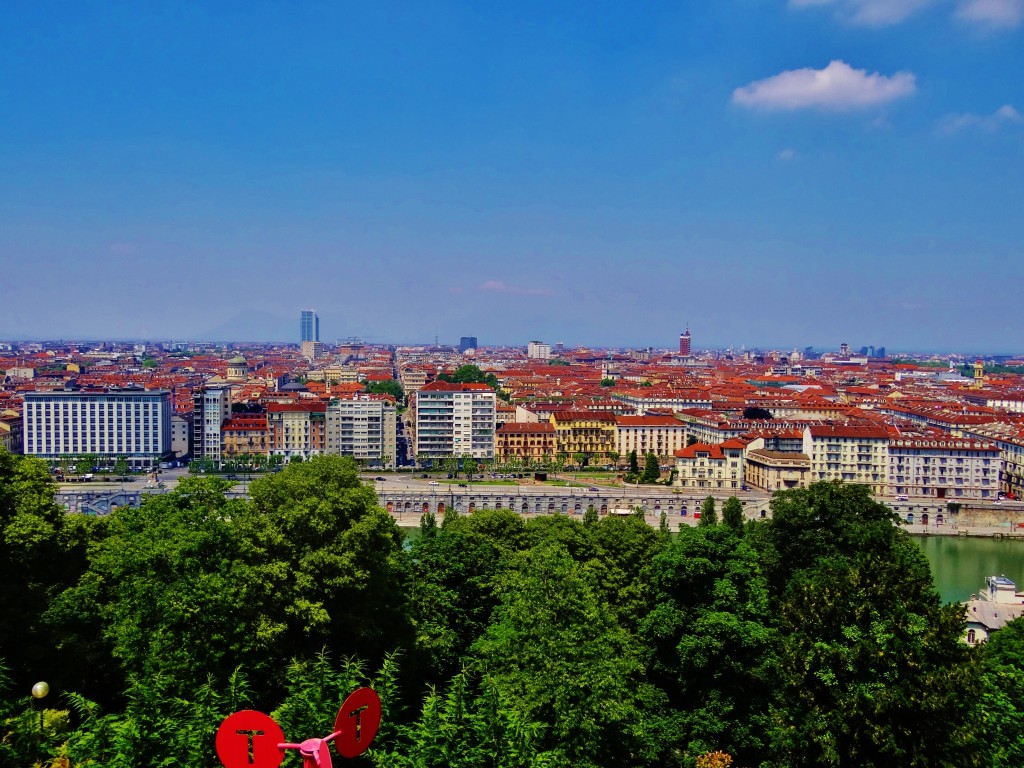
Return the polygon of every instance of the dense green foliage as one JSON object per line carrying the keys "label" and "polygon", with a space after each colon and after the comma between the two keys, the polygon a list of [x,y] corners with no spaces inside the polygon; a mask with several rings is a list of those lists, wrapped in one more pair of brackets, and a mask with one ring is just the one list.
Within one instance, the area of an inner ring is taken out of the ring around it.
{"label": "dense green foliage", "polygon": [[[739,766],[1020,766],[1024,760],[1024,629],[1012,624],[979,651],[962,643],[963,612],[939,603],[925,559],[885,508],[860,487],[825,483],[776,495],[772,520],[746,522],[738,499],[725,501],[719,525],[713,499],[705,502],[700,526],[669,535],[666,517],[653,529],[640,516],[522,517],[504,509],[425,516],[410,546],[347,459],[320,457],[252,483],[251,500],[226,500],[223,481],[189,477],[174,491],[98,520],[60,513],[41,463],[0,453],[0,564],[7,586],[1,595],[0,766],[61,758],[66,766],[216,766],[211,737],[225,715],[247,706],[271,713],[292,740],[328,734],[339,702],[355,687],[371,683],[382,696],[385,717],[374,747],[355,764],[399,768],[502,766],[697,766],[700,756],[722,749]],[[26,704],[31,683],[46,678],[55,689],[39,711]]]}

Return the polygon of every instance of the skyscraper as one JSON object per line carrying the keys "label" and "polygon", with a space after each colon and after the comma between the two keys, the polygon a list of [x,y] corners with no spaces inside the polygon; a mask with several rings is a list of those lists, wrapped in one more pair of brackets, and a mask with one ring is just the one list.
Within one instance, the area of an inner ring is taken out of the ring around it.
{"label": "skyscraper", "polygon": [[477,349],[477,338],[465,336],[460,338],[459,349],[460,353],[464,353],[468,350],[473,350]]}
{"label": "skyscraper", "polygon": [[300,321],[300,342],[311,341],[320,341],[319,328],[319,318],[315,310],[302,310]]}

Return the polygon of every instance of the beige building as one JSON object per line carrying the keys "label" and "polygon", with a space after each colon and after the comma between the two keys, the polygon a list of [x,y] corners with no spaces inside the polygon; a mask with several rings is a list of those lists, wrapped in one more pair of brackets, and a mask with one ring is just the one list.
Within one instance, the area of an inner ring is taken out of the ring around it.
{"label": "beige building", "polygon": [[708,491],[726,490],[731,491],[740,490],[744,479],[744,450],[747,443],[738,439],[731,439],[716,445],[697,443],[675,451],[676,486],[687,490]]}
{"label": "beige building", "polygon": [[452,456],[460,457],[468,455],[476,459],[493,459],[495,447],[495,412],[496,392],[485,384],[471,383],[461,384],[436,381],[421,388],[415,395],[415,455],[432,461]]}
{"label": "beige building", "polygon": [[803,453],[810,458],[811,466],[810,482],[827,481],[837,481],[867,485],[873,494],[882,495],[886,492],[889,434],[884,427],[865,426],[815,425],[804,428]]}
{"label": "beige building", "polygon": [[635,450],[639,458],[652,451],[660,460],[668,459],[674,456],[675,452],[686,446],[686,425],[672,416],[615,416],[615,430],[616,450],[622,458]]}
{"label": "beige building", "polygon": [[745,479],[748,486],[769,491],[782,490],[807,487],[810,470],[810,459],[805,454],[770,450],[760,448],[747,451],[745,455]]}
{"label": "beige building", "polygon": [[324,453],[326,445],[326,418],[327,404],[320,402],[300,402],[278,403],[271,402],[267,405],[268,443],[268,454],[279,455],[288,459],[298,456],[304,458]]}

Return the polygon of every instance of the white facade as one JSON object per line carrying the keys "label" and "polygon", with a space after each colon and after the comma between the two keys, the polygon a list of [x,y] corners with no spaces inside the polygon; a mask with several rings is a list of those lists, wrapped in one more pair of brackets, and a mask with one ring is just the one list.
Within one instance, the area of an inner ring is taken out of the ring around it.
{"label": "white facade", "polygon": [[624,458],[632,451],[636,451],[638,457],[642,457],[652,451],[659,459],[665,459],[673,456],[677,450],[685,447],[687,430],[685,424],[671,417],[616,416],[616,451]]}
{"label": "white facade", "polygon": [[94,454],[106,458],[123,456],[135,467],[151,466],[171,452],[171,405],[169,391],[111,390],[97,393],[72,391],[25,392],[23,418],[24,454],[46,458]]}
{"label": "white facade", "polygon": [[223,387],[205,387],[193,393],[193,439],[192,452],[195,459],[212,459],[219,467],[222,449],[221,430],[222,423],[231,417],[230,385]]}
{"label": "white facade", "polygon": [[494,459],[496,419],[496,392],[482,384],[450,384],[435,382],[421,389],[416,395],[416,433],[415,455],[433,458],[469,455],[476,459]]}
{"label": "white facade", "polygon": [[327,409],[326,453],[352,456],[358,460],[380,460],[389,468],[395,467],[397,444],[396,406],[387,400],[373,399],[365,395],[358,395],[350,399],[342,399],[332,402]]}
{"label": "white facade", "polygon": [[540,341],[531,341],[528,343],[527,352],[528,358],[535,359],[549,359],[551,355],[551,345]]}
{"label": "white facade", "polygon": [[988,443],[964,438],[929,438],[899,438],[891,440],[889,447],[889,493],[893,494],[940,499],[996,499],[999,487],[1000,452],[997,447]]}

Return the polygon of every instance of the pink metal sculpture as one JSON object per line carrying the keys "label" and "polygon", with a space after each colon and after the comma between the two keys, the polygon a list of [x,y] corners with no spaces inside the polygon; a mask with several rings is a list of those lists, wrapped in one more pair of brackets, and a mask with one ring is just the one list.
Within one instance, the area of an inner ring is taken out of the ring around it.
{"label": "pink metal sculpture", "polygon": [[340,757],[353,758],[361,754],[370,746],[378,730],[381,717],[381,702],[372,688],[360,688],[348,696],[340,708],[334,724],[334,732],[323,738],[311,738],[298,743],[287,743],[279,725],[267,715],[254,710],[242,710],[227,717],[219,727],[216,738],[216,751],[225,768],[278,768],[283,760],[287,749],[297,749],[302,757],[304,768],[332,768],[330,745],[333,741]]}

